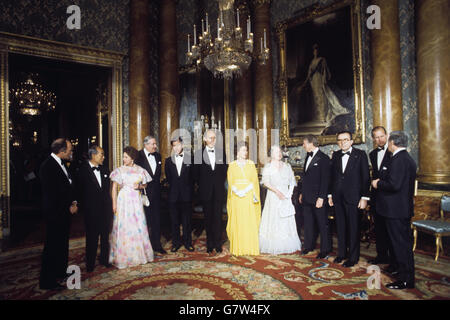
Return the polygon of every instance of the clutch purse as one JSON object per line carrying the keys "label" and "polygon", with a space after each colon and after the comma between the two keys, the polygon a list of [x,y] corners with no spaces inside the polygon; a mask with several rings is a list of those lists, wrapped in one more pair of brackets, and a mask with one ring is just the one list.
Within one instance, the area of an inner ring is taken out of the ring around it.
{"label": "clutch purse", "polygon": [[295,215],[295,208],[292,203],[291,199],[287,199],[283,200],[280,207],[279,212],[280,217],[287,217]]}
{"label": "clutch purse", "polygon": [[143,191],[144,189],[144,193],[142,194],[141,195],[141,199],[144,206],[148,207],[150,204],[150,202],[148,198],[146,193],[146,189],[144,187]]}

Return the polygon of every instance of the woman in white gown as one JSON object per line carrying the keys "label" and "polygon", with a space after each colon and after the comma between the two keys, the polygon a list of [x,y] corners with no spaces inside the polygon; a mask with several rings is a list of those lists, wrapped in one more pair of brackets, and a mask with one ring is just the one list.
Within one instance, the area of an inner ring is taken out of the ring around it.
{"label": "woman in white gown", "polygon": [[301,250],[301,243],[297,231],[295,217],[295,210],[291,198],[296,182],[293,171],[290,165],[281,161],[282,153],[278,146],[272,146],[271,151],[271,159],[270,163],[266,164],[263,170],[261,183],[267,190],[267,194],[262,215],[259,233],[259,243],[261,253],[279,254],[284,253],[290,253]]}

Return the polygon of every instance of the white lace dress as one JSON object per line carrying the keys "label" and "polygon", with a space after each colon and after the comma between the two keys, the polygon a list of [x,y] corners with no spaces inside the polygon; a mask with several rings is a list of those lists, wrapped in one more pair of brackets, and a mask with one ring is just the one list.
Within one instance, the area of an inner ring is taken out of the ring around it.
{"label": "white lace dress", "polygon": [[259,233],[259,243],[261,253],[279,254],[284,253],[290,253],[301,250],[301,243],[297,231],[295,217],[295,210],[291,199],[294,187],[296,186],[296,182],[293,171],[290,165],[285,163],[279,169],[268,163],[263,170],[261,184],[269,184],[280,191],[286,196],[287,200],[280,200],[275,193],[267,189],[267,194],[262,215]]}

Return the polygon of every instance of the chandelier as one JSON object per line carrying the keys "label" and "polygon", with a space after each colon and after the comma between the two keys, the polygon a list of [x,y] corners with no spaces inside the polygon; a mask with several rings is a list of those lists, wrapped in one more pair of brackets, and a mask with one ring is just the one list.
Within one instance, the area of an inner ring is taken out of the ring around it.
{"label": "chandelier", "polygon": [[54,110],[56,106],[56,95],[52,92],[44,90],[42,86],[36,82],[38,75],[36,74],[30,73],[24,82],[20,82],[16,88],[10,89],[10,101],[15,108],[16,106],[21,114],[33,116],[41,114],[42,110],[48,110],[46,111]]}
{"label": "chandelier", "polygon": [[[217,26],[216,37],[213,41],[213,36],[211,32],[211,26],[208,20],[208,14],[206,14],[205,20],[201,20],[202,26],[201,35],[197,38],[197,28],[194,24],[193,43],[191,48],[190,41],[190,35],[188,35],[188,50],[186,54],[188,65],[195,64],[199,67],[203,65],[214,74],[214,77],[230,80],[234,76],[240,76],[243,70],[247,69],[252,61],[253,51],[253,34],[251,31],[251,21],[249,15],[246,24],[246,33],[244,38],[239,18],[239,9],[236,10],[236,17],[234,9],[234,0],[218,0],[219,4],[219,16],[217,19]],[[255,57],[261,64],[265,64],[269,58],[269,50],[266,44],[266,31],[264,28],[264,42],[262,37],[260,54]]]}

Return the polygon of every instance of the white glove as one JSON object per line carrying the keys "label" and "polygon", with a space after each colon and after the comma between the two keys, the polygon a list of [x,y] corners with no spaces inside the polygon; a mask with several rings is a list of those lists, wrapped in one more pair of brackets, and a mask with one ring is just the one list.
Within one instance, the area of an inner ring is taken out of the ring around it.
{"label": "white glove", "polygon": [[244,195],[248,193],[249,191],[253,189],[253,184],[249,184],[244,190],[242,190],[244,194]]}
{"label": "white glove", "polygon": [[239,190],[235,187],[237,186],[233,186],[232,188],[232,192],[234,192],[237,196],[242,198],[243,197],[245,196],[245,192],[244,194],[243,190]]}

